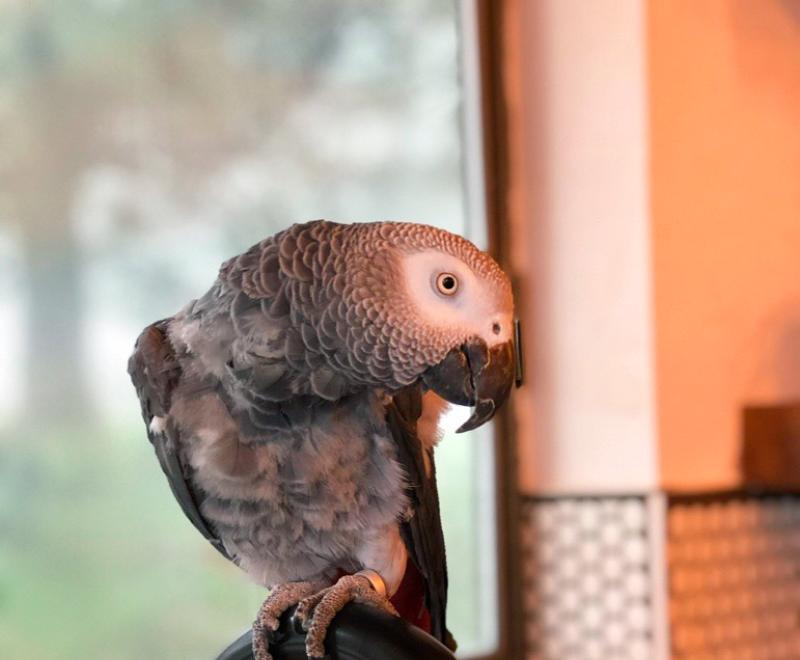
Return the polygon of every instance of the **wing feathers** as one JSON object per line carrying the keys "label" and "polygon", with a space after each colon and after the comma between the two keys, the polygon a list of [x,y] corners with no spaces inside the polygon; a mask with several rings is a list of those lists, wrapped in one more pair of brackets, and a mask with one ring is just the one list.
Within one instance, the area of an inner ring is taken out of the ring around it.
{"label": "wing feathers", "polygon": [[424,578],[426,585],[426,605],[430,613],[433,635],[451,648],[455,649],[455,642],[446,627],[445,615],[448,583],[444,540],[440,516],[438,494],[432,448],[424,448],[417,434],[416,425],[422,411],[422,398],[419,386],[411,386],[396,394],[386,410],[387,423],[398,448],[398,457],[405,471],[408,481],[408,494],[412,510],[412,516],[400,525],[401,533],[410,557]]}
{"label": "wing feathers", "polygon": [[[167,321],[159,321],[146,328],[137,340],[135,349],[129,361],[128,369],[141,403],[144,420],[148,430],[148,435],[163,471],[167,477],[170,488],[186,516],[211,544],[227,558],[232,559],[225,550],[221,541],[201,515],[191,490],[177,451],[179,431],[168,416],[171,405],[172,394],[181,376],[181,369],[167,334]],[[154,417],[167,422],[153,425]]]}

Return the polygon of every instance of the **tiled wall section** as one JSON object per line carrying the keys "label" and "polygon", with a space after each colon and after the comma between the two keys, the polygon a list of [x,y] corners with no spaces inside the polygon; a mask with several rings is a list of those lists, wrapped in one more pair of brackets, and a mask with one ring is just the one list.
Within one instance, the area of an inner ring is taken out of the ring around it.
{"label": "tiled wall section", "polygon": [[671,498],[669,505],[667,547],[672,657],[681,660],[800,659],[800,496],[751,496],[733,494],[716,496]]}
{"label": "tiled wall section", "polygon": [[658,657],[654,649],[652,598],[647,506],[646,497],[560,497],[549,499],[527,499],[523,505],[523,557],[527,660],[651,660]]}
{"label": "tiled wall section", "polygon": [[740,493],[710,493],[691,496],[564,497],[527,499],[523,505],[524,604],[526,615],[526,660],[653,660],[670,657],[674,660],[797,660],[800,656],[800,495],[760,495]]}

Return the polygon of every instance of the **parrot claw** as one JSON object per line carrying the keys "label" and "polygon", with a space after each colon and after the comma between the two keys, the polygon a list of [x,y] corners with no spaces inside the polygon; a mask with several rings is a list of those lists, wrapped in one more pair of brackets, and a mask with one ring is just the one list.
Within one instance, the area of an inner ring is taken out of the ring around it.
{"label": "parrot claw", "polygon": [[309,658],[320,659],[325,657],[324,642],[330,623],[347,603],[354,601],[370,604],[395,616],[399,615],[388,599],[375,591],[369,580],[362,576],[354,575],[347,575],[342,577],[333,585],[301,600],[296,610],[294,617],[306,632],[306,653]]}
{"label": "parrot claw", "polygon": [[281,615],[288,609],[315,591],[315,586],[309,582],[292,582],[275,586],[261,606],[252,627],[252,647],[255,660],[272,660],[272,656],[269,652],[269,644],[275,631],[279,628]]}

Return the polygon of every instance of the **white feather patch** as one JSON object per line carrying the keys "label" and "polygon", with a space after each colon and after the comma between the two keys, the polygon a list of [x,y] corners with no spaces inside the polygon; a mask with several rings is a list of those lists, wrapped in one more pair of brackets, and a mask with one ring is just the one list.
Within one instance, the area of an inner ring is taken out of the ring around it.
{"label": "white feather patch", "polygon": [[422,402],[422,413],[417,423],[417,432],[424,450],[423,457],[426,475],[430,478],[432,471],[428,450],[434,448],[443,437],[443,431],[440,426],[440,420],[442,416],[449,408],[450,404],[431,390],[424,394]]}
{"label": "white feather patch", "polygon": [[166,424],[166,418],[162,416],[154,416],[151,421],[149,425],[149,429],[152,433],[157,434],[162,434],[165,432]]}
{"label": "white feather patch", "polygon": [[429,390],[423,395],[422,404],[422,412],[417,424],[417,430],[420,440],[425,448],[431,448],[436,446],[443,436],[443,431],[440,427],[440,422],[441,418],[451,406],[448,402],[439,396],[434,391]]}

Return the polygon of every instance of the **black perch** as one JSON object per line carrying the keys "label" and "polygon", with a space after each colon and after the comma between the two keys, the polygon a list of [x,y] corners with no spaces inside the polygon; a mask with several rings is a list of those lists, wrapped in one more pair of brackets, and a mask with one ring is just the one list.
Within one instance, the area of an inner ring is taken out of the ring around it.
{"label": "black perch", "polygon": [[[393,617],[373,607],[357,603],[349,603],[335,618],[330,626],[325,644],[329,660],[454,660],[454,654],[433,637],[399,617]],[[281,625],[270,645],[270,652],[275,660],[307,660],[305,645],[305,633],[292,622],[293,608],[281,617]],[[216,660],[253,660],[251,636],[252,632],[249,630],[229,645]]]}

